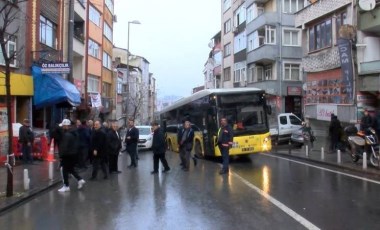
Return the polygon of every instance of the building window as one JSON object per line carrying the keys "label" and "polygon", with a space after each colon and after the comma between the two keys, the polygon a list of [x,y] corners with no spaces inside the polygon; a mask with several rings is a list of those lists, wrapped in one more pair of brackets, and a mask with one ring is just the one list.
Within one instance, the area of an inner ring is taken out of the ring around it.
{"label": "building window", "polygon": [[250,5],[246,10],[246,22],[247,24],[252,21],[253,21],[254,17],[253,19],[253,6],[254,4]]}
{"label": "building window", "polygon": [[244,4],[240,6],[234,13],[234,26],[237,27],[244,22],[245,22],[246,18],[246,14],[245,16],[246,11],[244,5]]}
{"label": "building window", "polygon": [[105,97],[111,97],[111,84],[104,82],[103,81],[102,88],[102,96]]}
{"label": "building window", "polygon": [[[12,67],[16,67],[17,63],[16,58],[17,60],[16,53],[16,37],[12,36],[9,36],[8,40],[5,46],[5,48],[7,53],[7,57],[12,59],[10,61],[10,66]],[[5,61],[1,48],[0,49],[0,65],[5,65]],[[11,56],[16,55],[13,57]]]}
{"label": "building window", "polygon": [[254,45],[254,37],[255,39],[254,33],[252,33],[248,35],[247,40],[247,50],[248,52],[253,50],[255,46]]}
{"label": "building window", "polygon": [[105,0],[105,4],[112,14],[113,14],[114,10],[113,0]]}
{"label": "building window", "polygon": [[225,68],[223,72],[223,77],[224,79],[222,80],[226,81],[230,81],[231,79],[231,68],[229,67],[227,68]]}
{"label": "building window", "polygon": [[337,40],[340,36],[339,35],[339,31],[342,25],[344,25],[348,24],[347,21],[347,12],[343,12],[339,14],[336,17],[336,28]]}
{"label": "building window", "polygon": [[246,62],[239,62],[234,64],[234,83],[239,82],[246,81]]}
{"label": "building window", "polygon": [[300,46],[301,44],[300,30],[292,29],[284,29],[283,32],[283,45],[286,46]]}
{"label": "building window", "polygon": [[225,45],[224,48],[224,57],[226,57],[230,55],[231,55],[231,43],[229,43]]}
{"label": "building window", "polygon": [[245,49],[246,49],[247,43],[247,39],[245,31],[243,32],[238,35],[234,37],[234,52],[235,54]]}
{"label": "building window", "polygon": [[104,36],[111,42],[113,41],[113,35],[112,37],[113,33],[111,27],[106,23],[104,23],[103,32]]}
{"label": "building window", "polygon": [[90,5],[89,10],[89,18],[91,22],[92,22],[99,27],[100,27],[101,15],[99,11],[95,9],[92,5]]}
{"label": "building window", "polygon": [[99,77],[93,76],[94,75],[89,75],[88,78],[88,86],[87,86],[89,94],[90,93],[97,93],[101,92],[99,90]]}
{"label": "building window", "polygon": [[299,81],[301,80],[300,65],[299,63],[284,63],[284,80],[288,80]]}
{"label": "building window", "polygon": [[259,16],[264,13],[264,8],[262,7],[256,6],[258,5],[254,3],[247,8],[246,13],[246,21],[247,25],[249,23]]}
{"label": "building window", "polygon": [[332,30],[331,19],[327,19],[329,20],[323,21],[323,22],[313,26],[313,27],[309,28],[309,50],[310,52],[316,50],[322,49],[328,47],[332,46]]}
{"label": "building window", "polygon": [[231,19],[228,19],[224,24],[224,34],[226,34],[230,32],[231,30]]}
{"label": "building window", "polygon": [[88,54],[96,58],[100,59],[99,53],[100,49],[100,48],[99,44],[94,41],[90,39],[89,38],[88,47]]}
{"label": "building window", "polygon": [[118,77],[117,88],[117,94],[122,94],[123,90],[122,92],[123,88],[123,80],[119,78]]}
{"label": "building window", "polygon": [[44,17],[45,16],[40,15],[40,42],[52,48],[55,48],[56,46],[56,40],[57,28],[55,24],[51,21]]}
{"label": "building window", "polygon": [[266,66],[264,68],[264,79],[267,80],[273,80],[272,77],[272,66],[270,65]]}
{"label": "building window", "polygon": [[276,32],[276,28],[272,26],[265,26],[265,44],[274,44],[276,43],[275,38]]}
{"label": "building window", "polygon": [[304,0],[283,0],[283,12],[286,13],[295,13],[300,10],[304,8]]}
{"label": "building window", "polygon": [[248,66],[247,77],[247,81],[250,83],[254,82],[254,74],[255,66],[256,65],[252,64]]}
{"label": "building window", "polygon": [[223,12],[226,12],[230,7],[231,9],[231,0],[224,0],[223,5]]}
{"label": "building window", "polygon": [[103,65],[104,67],[110,69],[111,71],[112,67],[112,60],[110,55],[109,55],[105,52],[103,52],[103,58],[102,62],[103,60]]}

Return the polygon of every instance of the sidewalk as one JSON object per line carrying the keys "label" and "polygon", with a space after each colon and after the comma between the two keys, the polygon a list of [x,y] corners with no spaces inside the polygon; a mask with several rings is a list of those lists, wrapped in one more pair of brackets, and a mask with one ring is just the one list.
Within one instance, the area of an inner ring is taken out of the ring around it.
{"label": "sidewalk", "polygon": [[[13,207],[14,207],[28,199],[29,199],[43,191],[44,191],[56,185],[61,182],[61,178],[60,171],[58,168],[58,161],[52,162],[35,160],[33,165],[28,164],[24,165],[17,161],[16,160],[16,165],[13,169],[13,197],[6,197],[7,175],[7,169],[4,164],[1,165],[0,170],[0,215],[5,211]],[[24,169],[28,169],[29,178],[30,178],[29,190],[24,190]],[[49,166],[50,170],[52,179],[49,179]]]}
{"label": "sidewalk", "polygon": [[[373,176],[380,176],[380,168],[373,167],[367,159],[367,169],[363,169],[363,162],[361,159],[356,163],[351,160],[350,154],[348,151],[344,152],[341,151],[341,163],[338,163],[338,156],[337,152],[330,153],[329,150],[328,145],[324,137],[317,137],[317,142],[314,143],[314,148],[309,153],[307,157],[306,153],[306,149],[304,145],[302,148],[297,148],[293,146],[286,145],[274,146],[272,150],[272,153],[285,156],[291,156],[291,157],[316,163],[323,164],[344,169],[350,171],[367,174]],[[324,159],[322,159],[322,146],[324,150]]]}

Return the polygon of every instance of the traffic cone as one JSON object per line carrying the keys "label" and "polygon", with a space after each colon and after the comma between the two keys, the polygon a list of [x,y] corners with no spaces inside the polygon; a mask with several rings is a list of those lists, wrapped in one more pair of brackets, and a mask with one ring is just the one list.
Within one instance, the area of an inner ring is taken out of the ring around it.
{"label": "traffic cone", "polygon": [[54,162],[55,161],[54,156],[54,148],[55,150],[54,145],[54,138],[51,139],[50,149],[47,157],[47,161],[52,162]]}

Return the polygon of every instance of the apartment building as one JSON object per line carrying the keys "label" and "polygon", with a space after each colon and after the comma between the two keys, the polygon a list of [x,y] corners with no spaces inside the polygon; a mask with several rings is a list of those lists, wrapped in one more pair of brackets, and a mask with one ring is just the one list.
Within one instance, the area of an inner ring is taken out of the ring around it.
{"label": "apartment building", "polygon": [[232,31],[233,29],[233,6],[236,6],[239,2],[241,6],[241,0],[238,0],[236,3],[231,0],[222,0],[222,14],[221,18],[222,24],[221,39],[221,43],[223,47],[222,74],[221,84],[221,88],[233,88],[233,77],[232,79],[234,68],[234,57],[233,53],[234,39],[234,35]]}
{"label": "apartment building", "polygon": [[354,53],[352,49],[352,44],[355,40],[356,10],[354,1],[350,0],[318,0],[308,4],[305,8],[297,12],[295,21],[296,27],[302,29],[302,35],[303,55],[302,64],[305,81],[303,86],[305,103],[304,110],[305,117],[309,119],[312,126],[316,127],[317,131],[327,133],[329,123],[332,114],[336,114],[341,122],[352,122],[357,120],[357,109],[355,103],[355,89],[354,84],[356,77],[353,67],[353,63]]}
{"label": "apartment building", "polygon": [[88,0],[87,3],[88,12],[86,30],[87,28],[87,37],[86,41],[87,47],[87,56],[85,68],[85,95],[90,95],[90,97],[84,96],[88,106],[91,102],[91,110],[90,117],[95,118],[99,117],[103,120],[107,120],[112,118],[112,99],[115,98],[114,91],[117,87],[114,78],[114,72],[112,66],[113,38],[113,23],[115,19],[113,12],[114,9],[113,0]]}
{"label": "apartment building", "polygon": [[205,67],[203,72],[204,76],[204,88],[209,89],[217,88],[221,88],[222,58],[223,54],[221,46],[221,32],[218,32],[211,40],[209,44],[209,46],[212,50],[210,51],[209,56],[204,66]]}

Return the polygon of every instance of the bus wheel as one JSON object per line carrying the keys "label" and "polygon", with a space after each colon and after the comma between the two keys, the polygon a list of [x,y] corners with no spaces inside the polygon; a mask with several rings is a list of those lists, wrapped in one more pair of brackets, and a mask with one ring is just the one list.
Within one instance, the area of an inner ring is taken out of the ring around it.
{"label": "bus wheel", "polygon": [[201,145],[199,141],[196,141],[194,148],[194,153],[197,158],[204,158],[204,153],[203,155]]}

